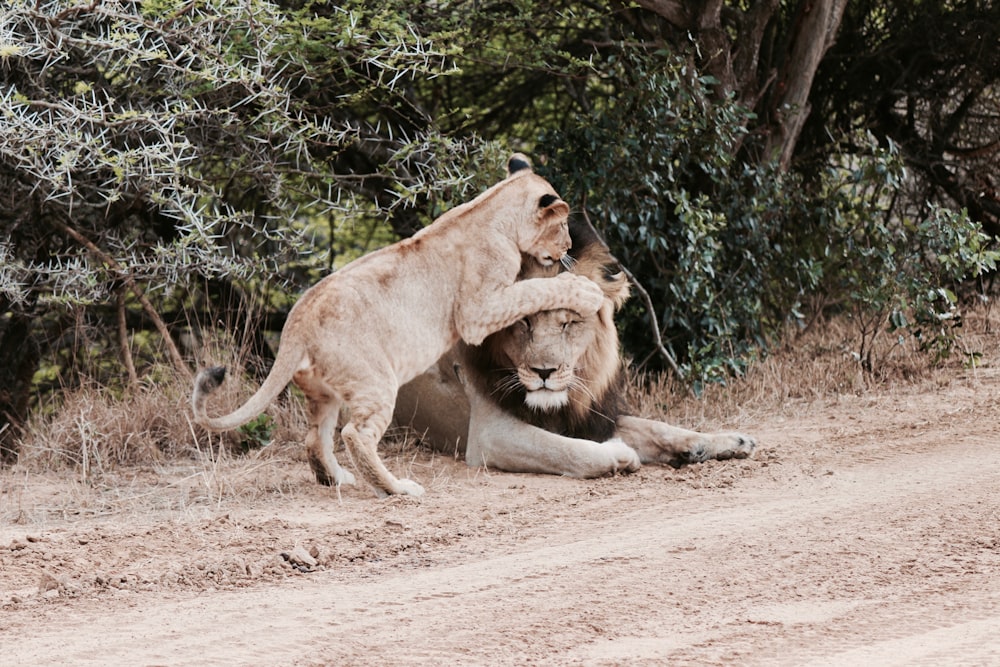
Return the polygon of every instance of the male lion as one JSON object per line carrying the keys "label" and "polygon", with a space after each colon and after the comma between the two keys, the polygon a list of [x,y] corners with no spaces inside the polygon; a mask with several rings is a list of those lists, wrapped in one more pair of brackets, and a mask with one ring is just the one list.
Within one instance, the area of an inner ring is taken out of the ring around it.
{"label": "male lion", "polygon": [[[752,437],[737,433],[700,433],[624,413],[622,368],[613,313],[628,298],[628,279],[589,223],[575,221],[570,225],[572,272],[596,281],[606,297],[597,313],[588,314],[562,308],[535,313],[488,337],[481,346],[459,345],[424,374],[402,388],[397,401],[397,421],[412,424],[432,446],[443,450],[464,448],[467,464],[515,472],[551,473],[583,478],[637,470],[641,463],[654,462],[678,465],[711,459],[742,458],[751,455],[756,445]],[[526,257],[523,274],[526,278],[555,272],[559,267],[542,267]],[[464,375],[464,390],[455,374]]]}
{"label": "male lion", "polygon": [[339,465],[333,453],[333,436],[342,406],[350,413],[341,435],[360,475],[380,494],[422,495],[424,489],[414,481],[396,478],[383,465],[376,448],[391,419],[398,387],[423,371],[461,339],[476,346],[489,335],[540,309],[567,308],[590,315],[600,307],[604,295],[590,279],[571,275],[517,281],[523,255],[545,267],[562,258],[570,246],[567,204],[558,197],[549,183],[533,173],[525,156],[517,154],[509,160],[507,178],[467,203],[453,209],[410,238],[370,254],[333,273],[305,292],[289,313],[273,368],[259,389],[246,403],[228,415],[210,418],[206,411],[207,396],[224,380],[225,368],[203,369],[196,378],[192,402],[196,423],[216,431],[234,429],[260,414],[292,380],[306,396],[309,427],[306,439],[308,457],[317,481],[324,485],[354,483],[354,476]]}

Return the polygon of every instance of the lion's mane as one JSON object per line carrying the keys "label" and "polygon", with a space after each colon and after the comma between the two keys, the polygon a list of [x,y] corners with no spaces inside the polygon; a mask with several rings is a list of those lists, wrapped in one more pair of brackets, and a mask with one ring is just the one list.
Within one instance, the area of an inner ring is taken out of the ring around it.
{"label": "lion's mane", "polygon": [[[553,410],[542,410],[530,407],[525,403],[526,389],[521,383],[511,383],[510,377],[518,362],[505,352],[504,338],[512,335],[509,328],[491,335],[479,346],[466,346],[464,357],[469,379],[479,384],[484,394],[496,402],[502,409],[523,422],[560,435],[600,441],[614,437],[618,417],[624,410],[624,384],[617,331],[613,319],[614,313],[628,297],[628,281],[618,262],[589,222],[574,219],[569,223],[572,246],[569,252],[568,270],[592,280],[602,288],[606,297],[604,306],[585,323],[593,327],[594,338],[577,361],[575,368],[576,380],[570,388],[568,401],[563,407]],[[567,269],[561,265],[553,268],[545,268],[525,257],[521,278],[538,277]]]}

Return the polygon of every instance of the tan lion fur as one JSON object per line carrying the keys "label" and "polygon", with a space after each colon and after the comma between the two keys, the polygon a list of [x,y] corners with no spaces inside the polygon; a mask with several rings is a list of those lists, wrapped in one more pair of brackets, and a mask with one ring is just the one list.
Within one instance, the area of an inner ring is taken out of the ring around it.
{"label": "tan lion fur", "polygon": [[[595,281],[605,294],[604,303],[596,313],[582,314],[560,309],[536,313],[491,336],[479,347],[460,346],[428,371],[400,393],[396,419],[412,422],[435,447],[464,450],[467,464],[504,470],[590,477],[637,469],[641,463],[656,462],[677,465],[714,458],[743,458],[755,449],[754,439],[739,433],[701,433],[625,414],[619,342],[612,316],[628,297],[628,281],[615,260],[589,223],[573,222],[572,272]],[[555,270],[527,260],[522,271],[523,279],[550,274]],[[460,367],[468,402],[459,402],[463,390],[452,367]],[[469,410],[458,415],[459,403]]]}
{"label": "tan lion fur", "polygon": [[339,465],[333,453],[333,437],[342,407],[349,415],[340,433],[357,471],[380,494],[423,494],[423,488],[412,480],[398,479],[385,468],[376,448],[390,421],[398,388],[426,368],[461,339],[473,345],[535,311],[564,307],[593,314],[602,304],[603,294],[591,281],[573,275],[517,280],[523,257],[547,266],[561,259],[571,245],[567,224],[569,209],[545,180],[532,172],[526,157],[515,154],[508,163],[509,176],[468,203],[452,209],[412,237],[368,255],[331,274],[304,293],[292,309],[282,333],[279,350],[271,372],[253,397],[229,415],[211,418],[206,411],[207,397],[223,379],[224,369],[205,369],[196,377],[192,403],[196,422],[211,430],[230,430],[259,415],[292,380],[306,396],[309,425],[305,443],[310,463],[320,484],[354,483],[354,476]]}

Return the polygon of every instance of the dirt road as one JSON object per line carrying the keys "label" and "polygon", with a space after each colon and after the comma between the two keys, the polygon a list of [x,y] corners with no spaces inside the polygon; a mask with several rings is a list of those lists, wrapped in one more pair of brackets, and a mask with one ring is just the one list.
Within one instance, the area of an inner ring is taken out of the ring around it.
{"label": "dirt road", "polygon": [[12,471],[0,475],[0,661],[5,665],[416,664],[553,665],[1000,665],[1000,372],[979,375],[881,395],[853,396],[723,423],[757,435],[762,446],[754,460],[704,463],[679,470],[648,466],[632,476],[588,481],[476,471],[447,457],[402,452],[391,460],[399,472],[413,475],[429,489],[425,498],[376,500],[364,490],[347,490],[340,505],[333,493],[310,483],[305,463],[290,460],[228,461],[120,472],[92,484]]}

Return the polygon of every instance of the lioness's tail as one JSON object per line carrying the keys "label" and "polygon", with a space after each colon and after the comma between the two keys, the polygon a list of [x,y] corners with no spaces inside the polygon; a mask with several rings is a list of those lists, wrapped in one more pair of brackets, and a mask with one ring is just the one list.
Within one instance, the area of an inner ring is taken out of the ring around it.
{"label": "lioness's tail", "polygon": [[226,367],[214,367],[201,370],[195,378],[191,403],[196,423],[212,431],[224,431],[236,428],[248,422],[263,412],[288,384],[291,380],[299,360],[296,355],[284,354],[280,351],[270,373],[256,392],[248,401],[234,411],[224,416],[210,417],[206,410],[206,403],[209,395],[220,386],[225,377]]}

